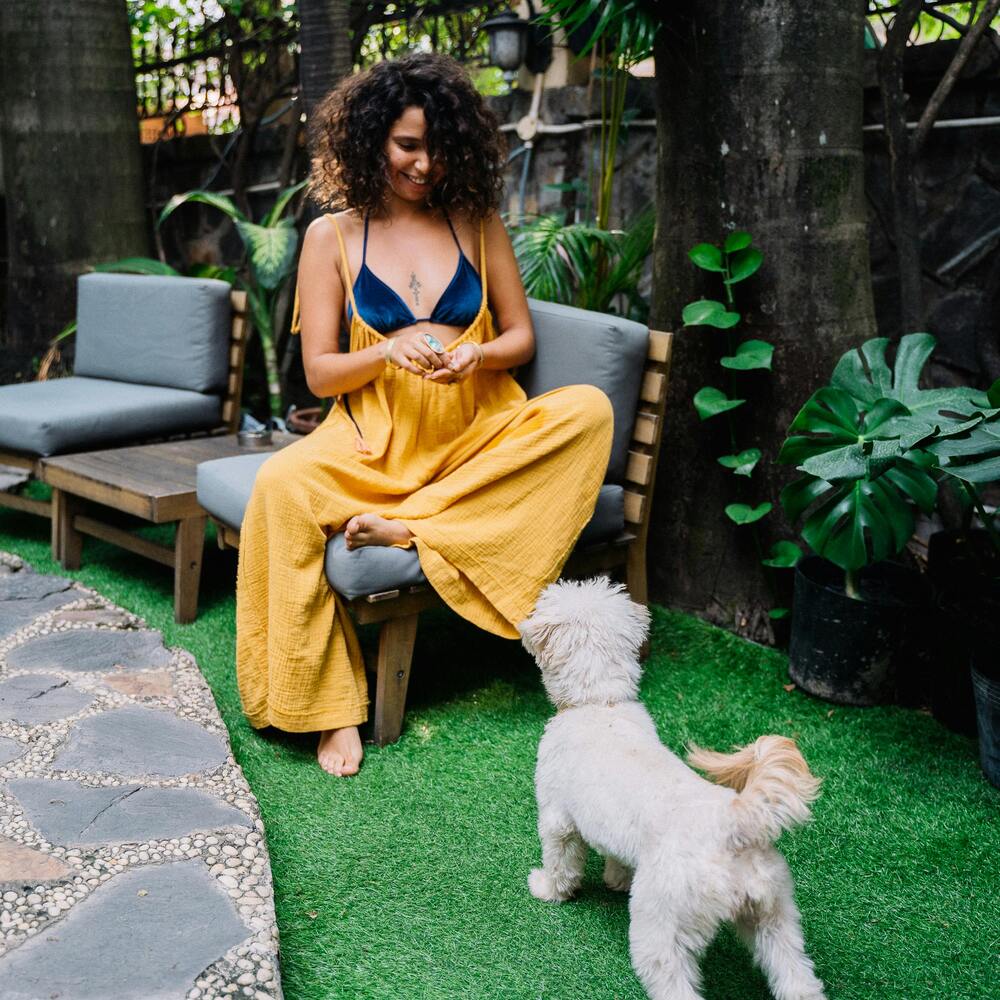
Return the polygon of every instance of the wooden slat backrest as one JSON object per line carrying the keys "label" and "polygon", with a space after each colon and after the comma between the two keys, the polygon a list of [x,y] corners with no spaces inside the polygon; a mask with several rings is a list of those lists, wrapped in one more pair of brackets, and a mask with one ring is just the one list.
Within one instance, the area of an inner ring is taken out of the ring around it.
{"label": "wooden slat backrest", "polygon": [[222,419],[228,433],[235,433],[239,427],[241,414],[240,409],[243,380],[243,372],[249,329],[247,314],[247,296],[245,291],[233,290],[231,296],[232,318],[229,351],[229,366],[226,389],[223,399]]}
{"label": "wooden slat backrest", "polygon": [[636,534],[636,545],[645,546],[654,487],[658,454],[663,428],[673,336],[670,332],[651,331],[638,409],[626,469],[626,483],[624,501],[626,528]]}

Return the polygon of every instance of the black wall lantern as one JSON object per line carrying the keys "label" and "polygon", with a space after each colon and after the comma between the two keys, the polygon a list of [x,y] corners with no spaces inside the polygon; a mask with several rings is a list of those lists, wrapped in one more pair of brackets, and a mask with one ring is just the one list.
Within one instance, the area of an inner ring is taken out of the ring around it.
{"label": "black wall lantern", "polygon": [[500,68],[508,79],[512,78],[522,63],[533,74],[544,73],[552,61],[552,40],[550,27],[537,22],[537,14],[532,0],[527,0],[530,15],[528,20],[523,20],[511,10],[485,21],[482,27],[488,34],[489,60],[491,64]]}

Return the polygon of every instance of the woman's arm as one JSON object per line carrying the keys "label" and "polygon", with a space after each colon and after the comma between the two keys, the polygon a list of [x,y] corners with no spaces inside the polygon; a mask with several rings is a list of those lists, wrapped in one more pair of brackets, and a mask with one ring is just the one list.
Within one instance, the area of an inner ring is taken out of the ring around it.
{"label": "woman's arm", "polygon": [[303,243],[298,270],[298,287],[301,321],[302,355],[307,384],[313,394],[321,398],[336,396],[352,391],[368,383],[382,371],[386,363],[384,355],[385,344],[379,343],[355,352],[341,353],[339,349],[339,335],[344,318],[345,296],[339,247],[335,229],[329,218],[322,217],[313,221],[308,228]]}

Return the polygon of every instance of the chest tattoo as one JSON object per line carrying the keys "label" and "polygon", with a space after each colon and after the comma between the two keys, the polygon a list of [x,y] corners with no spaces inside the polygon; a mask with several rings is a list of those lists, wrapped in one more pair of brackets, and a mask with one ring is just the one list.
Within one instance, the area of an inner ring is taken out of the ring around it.
{"label": "chest tattoo", "polygon": [[419,307],[420,303],[420,290],[422,287],[422,283],[417,278],[415,272],[411,272],[409,287],[413,292],[415,305]]}

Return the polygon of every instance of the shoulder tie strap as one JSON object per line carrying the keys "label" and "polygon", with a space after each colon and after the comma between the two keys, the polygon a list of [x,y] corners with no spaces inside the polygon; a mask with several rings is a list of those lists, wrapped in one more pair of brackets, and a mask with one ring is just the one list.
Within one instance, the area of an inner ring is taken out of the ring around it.
{"label": "shoulder tie strap", "polygon": [[482,286],[482,296],[484,302],[488,302],[487,273],[487,268],[485,244],[485,221],[481,219],[480,228],[480,241],[479,264],[480,274]]}
{"label": "shoulder tie strap", "polygon": [[[340,227],[336,219],[331,213],[325,216],[331,221],[335,228],[340,250],[344,285],[347,292],[354,317],[358,315],[358,310],[355,301],[346,248]],[[367,236],[367,218],[366,220],[366,238]]]}

